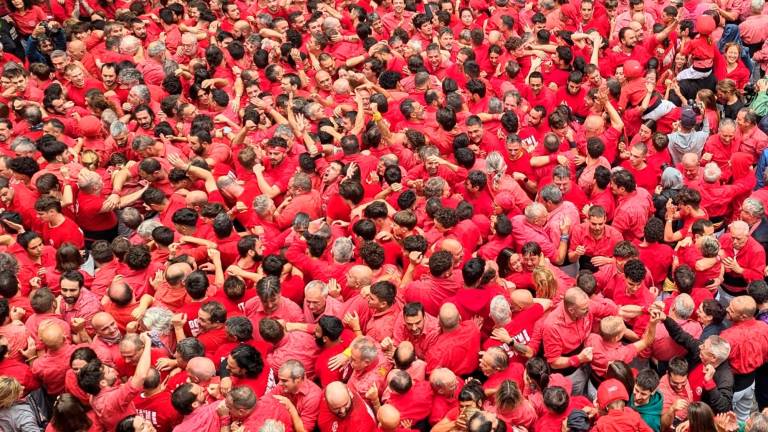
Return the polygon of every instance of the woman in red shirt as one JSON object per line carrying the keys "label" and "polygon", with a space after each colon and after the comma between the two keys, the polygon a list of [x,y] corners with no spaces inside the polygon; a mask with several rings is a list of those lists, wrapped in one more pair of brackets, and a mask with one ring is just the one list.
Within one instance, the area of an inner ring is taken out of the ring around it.
{"label": "woman in red shirt", "polygon": [[51,421],[46,427],[45,432],[95,432],[103,430],[94,412],[74,396],[69,393],[64,393],[57,398],[53,407],[53,411]]}
{"label": "woman in red shirt", "polygon": [[37,6],[33,6],[31,0],[10,0],[8,3],[9,15],[13,21],[19,33],[25,38],[30,36],[39,23],[48,19],[49,18],[43,9]]}
{"label": "woman in red shirt", "polygon": [[750,77],[750,73],[741,60],[740,55],[740,46],[734,42],[726,44],[722,55],[718,52],[715,57],[715,75],[718,80],[731,79],[735,82],[738,89],[743,89],[745,85],[749,82]]}

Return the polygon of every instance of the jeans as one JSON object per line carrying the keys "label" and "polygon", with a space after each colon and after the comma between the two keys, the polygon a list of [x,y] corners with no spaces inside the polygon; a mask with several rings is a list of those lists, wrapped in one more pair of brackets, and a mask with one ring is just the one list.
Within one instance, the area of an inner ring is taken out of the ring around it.
{"label": "jeans", "polygon": [[740,391],[734,392],[733,399],[733,409],[739,421],[746,421],[750,415],[755,401],[755,385],[754,381],[750,386]]}
{"label": "jeans", "polygon": [[585,395],[587,390],[587,385],[589,381],[589,375],[588,371],[587,366],[582,366],[574,372],[565,377],[570,380],[572,384],[572,389],[571,394],[575,396],[580,395]]}

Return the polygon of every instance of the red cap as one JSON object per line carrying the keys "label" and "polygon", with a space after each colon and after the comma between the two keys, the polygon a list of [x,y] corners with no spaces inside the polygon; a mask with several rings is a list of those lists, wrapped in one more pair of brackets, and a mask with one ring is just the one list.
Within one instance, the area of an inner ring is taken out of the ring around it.
{"label": "red cap", "polygon": [[701,15],[697,17],[695,24],[695,28],[696,32],[702,35],[707,36],[711,34],[715,30],[716,26],[715,20],[712,16],[708,15]]}
{"label": "red cap", "polygon": [[597,391],[597,401],[600,409],[604,409],[611,403],[619,400],[628,401],[629,397],[626,389],[620,381],[616,379],[609,379],[601,383]]}
{"label": "red cap", "polygon": [[643,68],[639,61],[632,59],[625,61],[624,68],[624,74],[627,79],[631,79],[638,78],[643,76]]}

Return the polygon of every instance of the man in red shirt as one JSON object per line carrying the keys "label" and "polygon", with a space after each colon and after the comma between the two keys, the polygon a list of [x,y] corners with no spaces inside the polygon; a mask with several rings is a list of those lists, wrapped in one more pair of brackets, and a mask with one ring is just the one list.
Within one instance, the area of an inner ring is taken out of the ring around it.
{"label": "man in red shirt", "polygon": [[581,269],[597,271],[598,267],[607,263],[612,259],[614,245],[623,239],[621,233],[613,227],[606,224],[607,216],[604,207],[597,205],[589,206],[587,221],[573,227],[570,232],[571,236],[569,247],[568,257],[570,262],[579,262]]}
{"label": "man in red shirt", "polygon": [[113,430],[121,419],[128,415],[137,413],[133,400],[142,391],[144,381],[150,368],[152,343],[147,333],[143,333],[140,338],[144,344],[144,348],[136,367],[135,374],[122,384],[115,385],[118,380],[117,371],[98,360],[94,360],[85,365],[78,373],[78,385],[91,396],[91,405],[101,424],[106,430]]}
{"label": "man in red shirt", "polygon": [[77,224],[71,219],[63,214],[60,200],[50,195],[44,195],[35,202],[35,210],[39,219],[42,223],[42,236],[46,243],[58,249],[63,243],[71,243],[79,249],[83,249],[85,244],[83,232]]}
{"label": "man in red shirt", "polygon": [[70,344],[66,339],[64,331],[60,326],[53,322],[45,322],[41,324],[38,332],[46,351],[31,363],[31,371],[40,381],[45,387],[48,394],[53,395],[58,395],[64,392],[65,374],[69,367],[69,358],[71,353],[78,347]]}
{"label": "man in red shirt", "polygon": [[380,389],[385,388],[385,378],[391,366],[374,341],[367,337],[363,337],[355,340],[350,347],[350,366],[352,370],[352,374],[347,383],[350,389],[363,397],[369,389],[374,386]]}
{"label": "man in red shirt", "polygon": [[723,263],[725,270],[722,283],[719,290],[719,301],[724,304],[734,297],[744,293],[749,282],[762,279],[766,263],[765,250],[750,234],[750,229],[747,223],[741,220],[732,222],[727,233],[720,238],[720,245]]}
{"label": "man in red shirt", "polygon": [[[403,294],[405,302],[418,302],[422,304],[426,313],[436,315],[443,301],[458,292],[462,285],[461,275],[453,272],[453,255],[448,251],[437,251],[429,259],[429,275],[423,275],[419,280],[408,283]],[[410,280],[418,264],[412,260],[406,271],[403,280]]]}
{"label": "man in red shirt", "polygon": [[407,341],[412,343],[417,357],[421,359],[425,359],[427,353],[433,345],[439,334],[439,328],[437,318],[425,312],[422,304],[417,302],[406,303],[402,310],[402,314],[395,320],[392,340],[393,344],[393,348],[399,346],[401,342]]}
{"label": "man in red shirt", "polygon": [[173,407],[171,401],[171,393],[167,390],[159,372],[155,368],[150,368],[144,383],[144,391],[135,398],[134,401],[138,415],[151,423],[155,428],[157,432],[171,432],[173,428],[181,422],[182,417]]}
{"label": "man in red shirt", "polygon": [[225,328],[225,324],[227,319],[227,312],[224,308],[221,303],[214,301],[204,302],[198,311],[197,318],[200,332],[197,336],[198,340],[206,347],[206,355],[210,357],[216,350],[221,345],[227,342],[227,333]]}
{"label": "man in red shirt", "polygon": [[613,173],[611,179],[611,188],[614,194],[617,198],[617,204],[614,212],[613,227],[617,229],[623,236],[625,240],[636,243],[642,240],[644,228],[648,219],[654,210],[654,208],[651,196],[646,189],[638,188],[633,175],[628,170],[620,170]]}
{"label": "man in red shirt", "polygon": [[302,212],[307,214],[311,220],[318,219],[321,215],[321,197],[319,191],[312,188],[312,182],[310,177],[304,173],[297,173],[292,176],[288,186],[287,196],[275,211],[275,215],[278,226],[282,229],[290,227],[297,213]]}
{"label": "man in red shirt", "polygon": [[100,298],[84,287],[84,278],[80,271],[70,270],[61,275],[60,282],[61,289],[60,306],[60,311],[63,321],[70,322],[75,318],[81,318],[85,320],[86,329],[89,334],[93,334],[94,330],[91,324],[91,318],[98,312],[102,310]]}
{"label": "man in red shirt", "polygon": [[543,330],[542,341],[544,348],[544,356],[554,370],[558,371],[571,380],[574,394],[580,394],[586,389],[587,375],[581,365],[590,362],[592,358],[592,348],[584,348],[584,344],[592,329],[594,320],[611,314],[613,311],[603,305],[592,303],[586,293],[579,288],[570,288],[565,294],[563,302],[558,305],[546,319]]}
{"label": "man in red shirt", "polygon": [[754,318],[757,308],[755,300],[751,297],[743,295],[733,298],[726,309],[727,317],[733,324],[721,333],[721,337],[727,341],[731,347],[729,359],[734,375],[734,383],[733,406],[739,420],[749,417],[754,400],[754,388],[755,372],[768,358],[768,325]]}
{"label": "man in red shirt", "polygon": [[278,384],[270,393],[270,395],[277,395],[287,398],[293,405],[296,409],[300,417],[305,431],[312,431],[315,427],[319,414],[322,397],[322,389],[306,377],[304,365],[300,361],[294,360],[287,360],[280,368],[278,372]]}
{"label": "man in red shirt", "polygon": [[426,357],[428,374],[439,367],[448,368],[457,375],[468,375],[477,368],[478,360],[476,353],[480,351],[480,332],[476,324],[472,320],[463,322],[455,305],[451,303],[446,303],[440,308],[439,321],[441,332],[432,347],[427,353]]}
{"label": "man in red shirt", "polygon": [[389,379],[388,388],[385,394],[385,402],[397,408],[403,420],[409,420],[414,424],[426,419],[431,411],[433,393],[429,382],[424,380],[414,381],[407,371],[398,369],[391,372]]}
{"label": "man in red shirt", "polygon": [[299,331],[292,331],[286,332],[283,327],[277,320],[269,318],[262,318],[259,322],[259,334],[264,341],[271,345],[269,354],[267,356],[268,363],[272,365],[276,368],[283,364],[290,359],[297,360],[304,364],[307,376],[311,379],[314,377],[314,364],[319,350],[312,336],[305,332]]}
{"label": "man in red shirt", "polygon": [[318,418],[318,426],[321,432],[348,432],[371,431],[377,430],[373,414],[360,395],[354,393],[342,382],[336,381],[331,383],[325,388],[324,401],[320,405],[320,412]]}

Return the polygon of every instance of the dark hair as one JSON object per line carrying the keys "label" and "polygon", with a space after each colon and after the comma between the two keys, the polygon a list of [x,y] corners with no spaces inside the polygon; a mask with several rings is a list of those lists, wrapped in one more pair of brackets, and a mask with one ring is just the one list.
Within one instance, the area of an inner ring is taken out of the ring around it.
{"label": "dark hair", "polygon": [[636,385],[640,388],[644,390],[653,391],[658,388],[660,379],[657,373],[653,369],[647,368],[640,371],[637,376],[635,380]]}
{"label": "dark hair", "polygon": [[88,408],[76,397],[69,393],[63,393],[57,398],[52,411],[52,416],[50,421],[55,430],[60,431],[84,431],[90,429],[93,423],[87,416]]}
{"label": "dark hair", "polygon": [[238,366],[246,371],[246,377],[255,378],[261,374],[264,368],[264,363],[260,353],[253,347],[249,345],[241,345],[231,350],[230,355]]}

